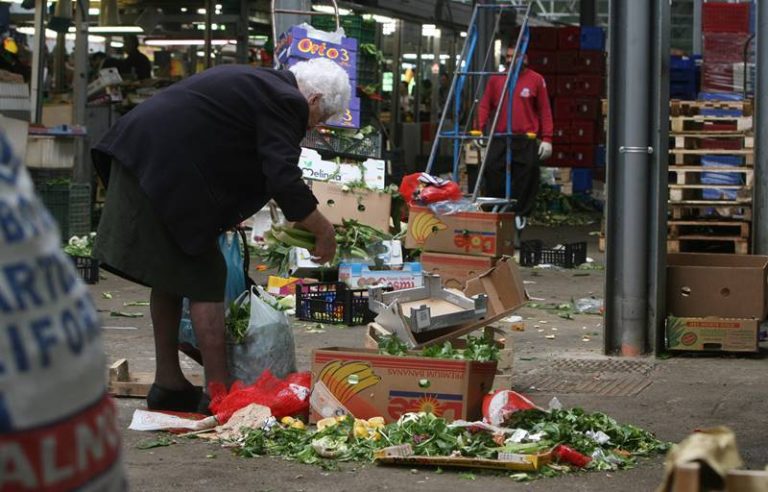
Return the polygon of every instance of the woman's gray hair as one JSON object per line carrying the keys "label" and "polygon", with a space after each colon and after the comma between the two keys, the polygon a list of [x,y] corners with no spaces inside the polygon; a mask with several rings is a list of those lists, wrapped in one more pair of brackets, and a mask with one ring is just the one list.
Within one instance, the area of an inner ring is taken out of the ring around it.
{"label": "woman's gray hair", "polygon": [[326,119],[339,114],[349,107],[351,95],[350,80],[344,69],[331,60],[323,58],[316,58],[305,62],[300,62],[290,68],[297,80],[298,86],[303,95],[308,98],[314,94],[323,94],[319,105]]}

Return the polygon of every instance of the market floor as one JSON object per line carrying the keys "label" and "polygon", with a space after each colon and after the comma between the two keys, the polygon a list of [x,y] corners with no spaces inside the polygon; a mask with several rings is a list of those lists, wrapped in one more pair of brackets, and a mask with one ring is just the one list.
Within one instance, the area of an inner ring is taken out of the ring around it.
{"label": "market floor", "polygon": [[[768,364],[762,356],[733,357],[727,356],[648,358],[631,361],[602,357],[602,321],[599,316],[575,314],[568,320],[553,312],[527,307],[517,313],[525,318],[525,332],[507,331],[506,342],[513,344],[515,354],[513,387],[544,406],[556,395],[565,407],[577,406],[607,413],[623,423],[633,423],[656,433],[659,438],[678,442],[695,429],[725,424],[735,431],[742,456],[748,468],[764,468],[768,461],[764,424],[768,391],[764,378]],[[360,465],[343,465],[340,471],[330,471],[273,458],[244,459],[219,446],[198,440],[180,439],[176,445],[145,450],[137,449],[138,442],[154,438],[152,434],[126,430],[134,409],[144,407],[142,399],[118,399],[118,406],[124,441],[124,457],[132,490],[145,491],[182,489],[186,492],[215,490],[284,491],[408,491],[484,490],[653,491],[663,477],[663,457],[645,460],[636,469],[613,473],[593,472],[518,484],[504,474],[477,472],[469,473]],[[124,357],[129,360],[131,371],[151,372],[154,368],[154,353],[148,307],[124,306],[133,301],[147,301],[149,291],[109,275],[91,289],[105,320],[105,342],[109,363]],[[599,270],[585,271],[522,269],[528,291],[542,303],[560,304],[588,296],[602,297],[604,272]],[[324,332],[307,331],[312,325],[294,324],[299,369],[308,370],[311,349],[326,346],[363,346],[363,327],[324,326]],[[542,238],[548,243],[579,240],[589,240],[589,256],[602,264],[604,256],[597,252],[596,239],[588,234],[595,226],[552,229],[531,228],[526,238]],[[128,311],[144,314],[138,318],[110,317],[110,311]],[[202,372],[195,362],[185,358],[183,364],[188,373]]]}

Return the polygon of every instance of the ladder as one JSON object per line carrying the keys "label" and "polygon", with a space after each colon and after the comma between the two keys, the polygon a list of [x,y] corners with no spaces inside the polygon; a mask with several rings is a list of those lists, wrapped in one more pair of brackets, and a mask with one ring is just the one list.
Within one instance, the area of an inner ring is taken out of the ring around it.
{"label": "ladder", "polygon": [[[487,161],[488,152],[484,153],[471,199],[475,204],[493,207],[494,211],[505,211],[516,203],[511,197],[512,187],[512,153],[511,149],[512,133],[512,97],[507,98],[507,119],[506,132],[495,132],[500,116],[503,102],[507,94],[513,92],[516,86],[530,38],[529,24],[532,2],[528,2],[526,7],[510,4],[476,4],[469,25],[465,42],[456,64],[456,68],[443,111],[440,118],[425,172],[430,173],[437,159],[442,141],[448,141],[453,145],[452,176],[454,181],[459,182],[459,165],[463,144],[473,142],[489,146],[495,138],[506,138],[506,177],[505,198],[487,198],[478,196]],[[495,71],[483,71],[490,61],[498,31],[502,14],[512,10],[524,13],[515,45],[515,54],[506,70],[506,80],[492,120],[491,130],[487,137],[472,131],[473,120],[487,76],[500,74]],[[477,49],[479,35],[478,24],[480,20],[479,13],[484,10],[492,11],[495,15],[494,29],[486,50],[483,65],[474,71],[471,64]],[[465,99],[464,93],[469,77],[480,77],[468,111],[461,107]],[[451,123],[447,123],[450,117]]]}

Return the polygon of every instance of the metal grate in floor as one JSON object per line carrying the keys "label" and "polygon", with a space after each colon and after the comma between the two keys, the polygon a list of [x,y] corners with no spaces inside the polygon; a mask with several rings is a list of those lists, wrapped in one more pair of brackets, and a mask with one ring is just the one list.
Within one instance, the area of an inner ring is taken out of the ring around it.
{"label": "metal grate in floor", "polygon": [[554,360],[549,367],[554,370],[593,373],[613,372],[620,373],[632,373],[646,375],[650,373],[656,365],[650,361],[622,358],[588,359],[574,359],[564,358]]}

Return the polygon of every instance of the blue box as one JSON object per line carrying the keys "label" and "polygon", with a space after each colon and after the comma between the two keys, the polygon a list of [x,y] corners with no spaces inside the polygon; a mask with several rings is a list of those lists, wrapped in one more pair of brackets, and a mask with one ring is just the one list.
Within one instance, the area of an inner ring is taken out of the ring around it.
{"label": "blue box", "polygon": [[350,79],[357,80],[357,39],[344,37],[341,44],[336,44],[310,37],[305,29],[294,26],[285,33],[281,35],[275,50],[279,62],[284,65],[290,66],[300,61],[304,61],[315,58],[326,58],[333,61],[346,70]]}
{"label": "blue box", "polygon": [[605,32],[603,28],[590,26],[582,26],[580,32],[580,49],[586,51],[605,51]]}
{"label": "blue box", "polygon": [[742,93],[734,92],[724,93],[720,93],[701,92],[699,95],[699,99],[703,100],[712,101],[742,101],[744,98]]}
{"label": "blue box", "polygon": [[[744,175],[740,173],[712,172],[702,172],[700,178],[702,184],[719,185],[740,185],[744,184]],[[702,156],[702,167],[723,167],[725,166],[738,167],[742,166],[742,158],[737,156],[726,156],[715,155],[711,156]],[[702,198],[706,200],[737,200],[738,191],[733,189],[724,189],[711,188],[702,190]]]}
{"label": "blue box", "polygon": [[592,190],[592,182],[593,174],[591,169],[585,168],[572,168],[572,188],[574,193],[583,193]]}
{"label": "blue box", "polygon": [[360,106],[361,102],[359,97],[352,97],[350,100],[350,104],[340,117],[332,119],[327,121],[324,126],[340,128],[350,128],[355,129],[360,127],[361,118],[360,113]]}
{"label": "blue box", "polygon": [[696,59],[691,57],[683,56],[679,56],[672,55],[670,58],[670,70],[695,70],[696,66]]}

